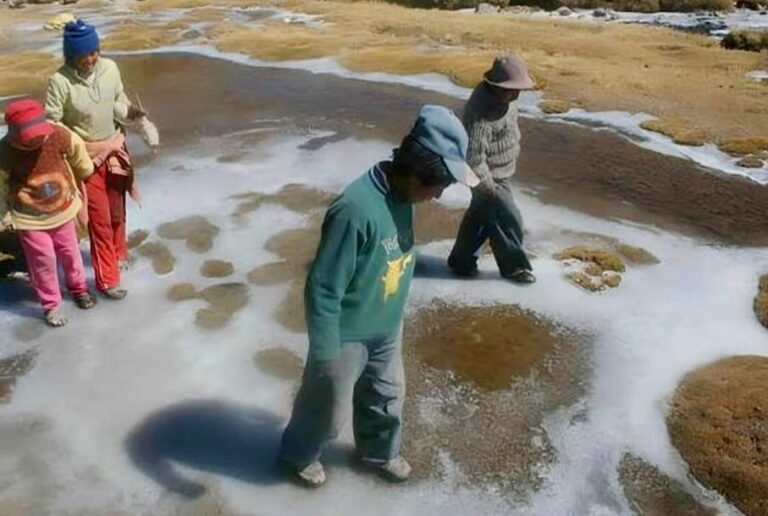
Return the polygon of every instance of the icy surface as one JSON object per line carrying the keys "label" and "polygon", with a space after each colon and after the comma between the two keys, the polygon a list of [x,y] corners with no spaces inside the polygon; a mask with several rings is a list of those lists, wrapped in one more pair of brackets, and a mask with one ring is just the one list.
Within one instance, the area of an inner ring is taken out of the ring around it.
{"label": "icy surface", "polygon": [[[540,281],[532,288],[518,288],[500,280],[470,282],[421,278],[414,281],[411,309],[436,298],[459,303],[514,303],[596,336],[595,369],[588,398],[572,410],[586,410],[586,417],[571,419],[567,412],[551,415],[547,428],[559,453],[558,463],[547,474],[547,485],[526,507],[510,506],[504,499],[483,489],[459,490],[449,479],[401,487],[397,492],[347,468],[331,465],[329,486],[317,492],[304,492],[263,474],[277,446],[278,432],[288,415],[294,386],[254,369],[251,356],[259,350],[280,346],[304,356],[306,336],[286,332],[270,315],[286,286],[248,288],[249,302],[223,331],[202,331],[194,325],[195,311],[205,304],[196,300],[174,303],[165,299],[166,288],[178,282],[192,282],[198,289],[221,281],[201,278],[197,270],[205,259],[231,260],[237,272],[225,281],[244,281],[248,271],[275,258],[262,248],[267,238],[285,229],[304,226],[303,216],[269,204],[250,214],[246,224],[228,217],[236,203],[229,196],[248,191],[275,192],[288,183],[301,183],[336,191],[390,151],[392,143],[349,139],[310,151],[299,148],[311,136],[266,138],[241,163],[216,162],[217,141],[203,142],[192,149],[167,150],[141,172],[145,208],[128,212],[131,228],[153,230],[160,224],[190,215],[203,215],[223,230],[208,253],[190,253],[181,241],[165,241],[178,260],[173,273],[158,277],[143,257],[124,278],[131,294],[119,304],[103,301],[92,312],[78,312],[67,302],[71,324],[60,330],[47,330],[29,344],[7,337],[0,345],[0,358],[34,347],[39,353],[36,368],[18,380],[12,404],[0,408],[0,427],[33,419],[35,429],[0,462],[0,476],[16,479],[0,487],[0,502],[42,481],[23,467],[30,462],[42,465],[50,490],[44,504],[49,512],[123,510],[129,513],[168,512],[186,501],[170,495],[135,466],[126,447],[130,432],[163,417],[179,424],[192,414],[205,415],[236,444],[211,443],[212,449],[234,464],[215,464],[216,455],[178,464],[181,477],[206,486],[227,511],[260,515],[346,514],[364,505],[368,514],[630,514],[617,482],[615,466],[628,449],[685,482],[683,469],[667,439],[663,409],[681,376],[692,368],[728,354],[765,354],[768,337],[750,311],[758,275],[768,267],[768,250],[717,248],[650,228],[597,219],[540,203],[521,191],[518,196],[538,257],[534,263]],[[659,266],[629,268],[619,289],[599,296],[583,292],[564,280],[559,262],[548,257],[563,246],[563,231],[598,232],[644,248],[661,259]],[[0,328],[5,336],[39,323],[33,299],[16,293],[23,301],[2,306]],[[444,195],[446,205],[466,205],[468,192],[455,186]],[[445,257],[451,242],[435,242],[421,252]],[[262,438],[239,451],[237,430]],[[252,469],[234,452],[252,454]],[[491,271],[494,265],[486,258],[480,267]],[[351,443],[348,431],[340,442]]]}

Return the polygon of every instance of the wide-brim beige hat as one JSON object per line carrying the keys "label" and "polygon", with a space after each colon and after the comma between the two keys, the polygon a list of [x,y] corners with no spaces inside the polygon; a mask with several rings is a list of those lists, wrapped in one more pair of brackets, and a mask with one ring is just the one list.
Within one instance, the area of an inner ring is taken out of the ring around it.
{"label": "wide-brim beige hat", "polygon": [[518,56],[514,54],[507,54],[507,55],[496,57],[491,68],[484,75],[484,81],[494,86],[506,89],[525,90],[534,89],[535,83],[528,72],[525,62]]}

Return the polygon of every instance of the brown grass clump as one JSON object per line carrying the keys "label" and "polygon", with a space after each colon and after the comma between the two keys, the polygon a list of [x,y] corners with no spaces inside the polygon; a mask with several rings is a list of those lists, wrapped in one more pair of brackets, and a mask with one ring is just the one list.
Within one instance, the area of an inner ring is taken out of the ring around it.
{"label": "brown grass clump", "polygon": [[146,242],[137,248],[137,251],[140,255],[151,259],[154,272],[159,275],[163,275],[171,273],[175,267],[176,259],[165,244],[158,242]]}
{"label": "brown grass clump", "polygon": [[748,168],[762,168],[764,164],[763,160],[756,156],[750,155],[739,160],[736,164],[741,167]]}
{"label": "brown grass clump", "polygon": [[195,323],[200,327],[207,329],[220,329],[227,325],[236,312],[240,310],[247,304],[249,297],[247,284],[239,283],[226,283],[211,286],[198,293],[196,296],[208,302],[210,306],[197,311]]}
{"label": "brown grass clump", "polygon": [[182,29],[186,28],[186,25],[178,22],[161,26],[147,26],[131,20],[124,20],[109,33],[102,46],[105,51],[133,51],[144,50],[171,45],[180,41]]}
{"label": "brown grass clump", "polygon": [[575,284],[591,292],[598,292],[604,290],[601,282],[595,280],[594,277],[584,272],[579,271],[575,271],[566,274],[566,278]]}
{"label": "brown grass clump", "polygon": [[431,367],[454,372],[460,380],[468,382],[484,390],[495,390],[507,388],[514,378],[528,375],[533,367],[539,364],[558,342],[558,332],[552,323],[514,306],[472,307],[454,306],[440,303],[433,307],[421,310],[407,326],[418,330],[408,330],[408,344],[415,347],[417,355],[422,362]]}
{"label": "brown grass clump", "polygon": [[0,96],[6,96],[22,94],[41,96],[44,91],[47,78],[54,73],[61,64],[55,57],[48,53],[36,52],[24,52],[5,55],[0,55]]}
{"label": "brown grass clump", "polygon": [[229,276],[234,273],[234,267],[231,262],[219,260],[206,260],[201,267],[200,273],[203,277],[210,278],[220,278]]}
{"label": "brown grass clump", "polygon": [[197,292],[193,284],[189,283],[178,283],[171,286],[166,293],[166,297],[171,301],[178,302],[196,298]]}
{"label": "brown grass clump", "polygon": [[440,478],[442,470],[439,457],[446,454],[460,467],[461,475],[456,480],[463,486],[482,486],[518,500],[523,500],[542,485],[541,468],[556,461],[557,455],[542,424],[543,420],[557,408],[570,406],[585,395],[590,377],[591,338],[514,306],[503,305],[480,307],[452,306],[439,302],[407,315],[403,348],[406,379],[409,391],[404,408],[409,428],[402,447],[414,467],[415,479]]}
{"label": "brown grass clump", "polygon": [[303,367],[303,363],[302,359],[292,352],[283,348],[270,348],[258,352],[254,355],[253,360],[254,364],[262,371],[267,374],[282,380],[298,382],[301,378]]}
{"label": "brown grass clump", "polygon": [[220,329],[226,326],[234,315],[246,305],[249,299],[248,286],[242,283],[232,282],[213,285],[198,292],[192,283],[178,283],[170,287],[166,293],[166,297],[171,301],[178,302],[194,299],[201,299],[207,302],[208,306],[197,311],[195,322],[197,326],[206,329]]}
{"label": "brown grass clump", "polygon": [[615,253],[589,248],[582,246],[574,246],[562,250],[554,255],[554,258],[560,260],[575,259],[584,262],[591,262],[596,264],[604,270],[619,272],[624,272],[626,269],[623,259]]}
{"label": "brown grass clump", "polygon": [[573,107],[571,103],[567,101],[557,100],[544,100],[539,103],[539,107],[544,113],[549,114],[560,114],[564,113],[568,111]]}
{"label": "brown grass clump", "polygon": [[139,246],[148,238],[150,233],[148,231],[139,229],[140,230],[135,230],[128,235],[127,240],[127,246],[130,250]]}
{"label": "brown grass clump", "polygon": [[757,318],[764,327],[768,328],[768,273],[760,278],[758,288],[758,292],[753,302],[753,310]]}
{"label": "brown grass clump", "polygon": [[618,470],[620,483],[634,513],[650,516],[662,516],[666,515],[685,516],[716,516],[718,511],[703,506],[690,494],[686,490],[683,484],[671,478],[649,463],[631,454],[625,454],[620,463]]}
{"label": "brown grass clump", "polygon": [[649,120],[641,123],[640,126],[644,129],[651,131],[660,133],[672,138],[674,142],[682,145],[695,146],[702,146],[707,141],[707,137],[706,133],[698,129],[692,127],[689,121],[680,119],[674,119],[664,118]]}
{"label": "brown grass clump", "polygon": [[726,49],[758,52],[768,48],[768,33],[760,31],[738,30],[733,30],[722,39],[721,46]]}
{"label": "brown grass clump", "polygon": [[187,248],[197,253],[204,253],[211,249],[214,239],[219,232],[219,228],[201,216],[189,216],[175,221],[163,224],[159,226],[157,232],[160,237],[168,239],[172,239],[185,240]]}
{"label": "brown grass clump", "polygon": [[263,286],[270,286],[286,282],[300,275],[295,264],[287,261],[281,261],[279,262],[274,262],[259,266],[250,271],[247,275],[248,281],[253,284]]}
{"label": "brown grass clump", "polygon": [[603,281],[606,287],[611,288],[615,288],[620,285],[622,280],[622,276],[616,273],[606,272],[603,275]]}
{"label": "brown grass clump", "polygon": [[[624,261],[620,255],[613,252],[593,249],[583,246],[574,246],[565,249],[555,254],[554,258],[561,260],[568,270],[565,275],[568,280],[580,287],[591,292],[601,292],[607,289],[619,287],[623,278],[619,273],[625,271]],[[648,256],[642,256],[642,249],[626,245],[627,249],[633,250],[645,260],[655,257],[646,252]],[[599,237],[614,245],[619,245],[617,240],[599,235],[593,235],[592,238]],[[571,263],[575,259],[577,263]]]}
{"label": "brown grass clump", "polygon": [[765,459],[768,440],[768,358],[760,356],[732,356],[707,365],[687,374],[680,382],[667,416],[667,427],[673,444],[687,462],[691,471],[698,481],[723,495],[745,514],[768,515],[768,463]]}
{"label": "brown grass clump", "polygon": [[614,245],[616,252],[629,263],[635,265],[654,265],[660,263],[660,260],[650,252],[642,248],[629,245],[617,241]]}
{"label": "brown grass clump", "polygon": [[768,150],[768,137],[764,138],[757,138],[737,139],[727,140],[719,144],[720,150],[734,156],[742,156],[752,154],[756,154],[761,151]]}

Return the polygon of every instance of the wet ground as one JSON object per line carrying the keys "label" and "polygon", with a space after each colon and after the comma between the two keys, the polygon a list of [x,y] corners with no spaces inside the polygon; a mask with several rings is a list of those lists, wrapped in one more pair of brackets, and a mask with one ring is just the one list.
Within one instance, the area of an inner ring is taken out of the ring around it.
{"label": "wet ground", "polygon": [[[323,156],[321,150],[342,143],[375,141],[378,150],[394,147],[408,129],[420,103],[437,102],[460,108],[454,98],[402,86],[353,81],[300,71],[253,68],[197,56],[159,55],[119,58],[130,94],[138,92],[161,130],[164,146],[156,157],[133,141],[141,182],[151,185],[152,219],[134,210],[131,246],[138,257],[127,277],[132,291],[125,305],[137,313],[124,334],[116,332],[100,343],[87,342],[83,360],[66,355],[54,368],[48,353],[62,359],[62,348],[44,348],[46,378],[77,371],[65,394],[104,383],[88,413],[99,416],[91,429],[111,454],[112,467],[123,472],[125,456],[107,436],[133,429],[127,444],[130,482],[145,481],[196,500],[189,514],[216,507],[227,515],[239,511],[220,502],[215,474],[221,472],[252,484],[271,486],[277,481],[268,466],[242,464],[249,451],[267,463],[270,457],[244,436],[254,428],[273,447],[295,390],[305,348],[302,290],[305,272],[315,250],[324,207],[350,174],[351,155]],[[488,491],[510,504],[524,504],[546,486],[548,472],[559,464],[558,435],[551,433],[551,418],[565,417],[565,433],[590,419],[587,407],[581,405],[592,387],[596,337],[587,330],[511,303],[485,303],[420,299],[409,311],[404,338],[409,391],[405,448],[415,465],[417,485]],[[762,243],[762,225],[768,212],[768,189],[706,172],[691,163],[642,150],[617,136],[566,125],[523,120],[524,149],[517,181],[526,201],[568,207],[574,218],[586,213],[626,228],[641,224],[650,234],[670,230],[711,243]],[[629,265],[627,277],[637,285],[649,268],[668,258],[636,242],[600,233],[563,229],[554,220],[551,227],[528,235],[534,254],[544,262],[565,245],[592,245],[620,254]],[[11,401],[20,377],[34,373],[36,341],[52,345],[53,337],[30,317],[32,303],[26,298],[23,318],[10,301],[0,307],[19,316],[10,323],[15,344],[27,350],[7,356],[0,366],[0,397]],[[445,202],[419,206],[415,231],[418,243],[433,252],[449,247],[463,209],[451,196]],[[178,429],[192,428],[191,440],[235,435],[232,446],[216,443],[201,456],[170,439]],[[652,489],[631,475],[639,466],[631,464],[611,473],[623,477],[627,497],[645,504]],[[134,384],[136,392],[121,414],[103,415],[103,408],[119,403],[111,389]],[[258,167],[279,158],[281,136],[305,139],[284,160],[285,170]],[[164,462],[172,459],[206,473],[192,482]],[[256,390],[250,376],[259,374],[278,384],[275,395]],[[488,299],[499,297],[499,281],[490,270],[480,280],[488,289]],[[248,406],[192,399],[234,393]],[[7,434],[34,447],[35,435],[21,439],[17,414]],[[43,486],[55,480],[36,469],[23,478]],[[95,499],[89,507],[122,507],[119,497]],[[588,302],[577,293],[556,301],[575,306]],[[543,278],[551,284],[560,272],[543,263]],[[109,463],[91,475],[109,485]],[[27,495],[5,497],[0,485],[0,499],[24,504]],[[158,326],[133,336],[132,332],[148,320]],[[261,401],[281,416],[251,409]],[[106,363],[128,364],[113,377]],[[46,404],[28,391],[26,402],[38,407]],[[450,500],[429,506],[431,514],[451,505]],[[645,472],[665,490],[666,477]],[[166,170],[156,165],[165,156],[175,156]],[[541,289],[526,292],[540,307]],[[89,329],[106,334],[109,329],[92,321]],[[174,501],[165,500],[162,511],[179,510]],[[51,443],[43,420],[40,442]],[[23,464],[27,457],[21,452],[11,460]],[[190,180],[211,181],[211,185],[189,185]],[[55,500],[44,500],[39,507],[55,507]],[[136,383],[136,371],[151,381]],[[67,410],[52,415],[70,421]],[[98,308],[116,314],[115,304]],[[330,461],[344,466],[348,459]]]}
{"label": "wet ground", "polygon": [[[398,85],[356,81],[295,70],[253,68],[194,55],[121,57],[128,91],[142,93],[142,99],[162,129],[165,144],[175,146],[195,138],[249,131],[221,153],[220,159],[228,161],[246,158],[248,141],[258,141],[273,132],[300,134],[309,131],[328,131],[333,137],[319,137],[307,145],[320,145],[348,137],[385,139],[395,145],[409,128],[420,105],[432,101],[460,110],[461,102],[451,97]],[[746,180],[704,171],[702,166],[642,149],[617,134],[564,124],[522,119],[523,147],[516,178],[520,187],[532,190],[541,200],[606,218],[655,224],[666,229],[742,245],[765,245],[768,241],[763,222],[768,218],[768,188]],[[207,81],[188,80],[204,67]],[[182,105],[186,116],[177,116]]]}

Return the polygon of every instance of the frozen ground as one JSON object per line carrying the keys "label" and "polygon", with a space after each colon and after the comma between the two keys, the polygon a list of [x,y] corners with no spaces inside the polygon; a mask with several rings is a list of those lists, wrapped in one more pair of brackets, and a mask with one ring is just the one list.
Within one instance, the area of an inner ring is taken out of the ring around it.
{"label": "frozen ground", "polygon": [[[140,172],[146,207],[129,211],[130,227],[152,230],[151,240],[165,243],[178,260],[174,272],[158,277],[147,259],[141,257],[124,279],[131,292],[123,303],[102,302],[93,312],[78,312],[68,303],[72,324],[61,330],[45,330],[36,318],[36,305],[25,288],[3,289],[0,358],[36,349],[36,365],[17,381],[11,404],[0,407],[0,433],[4,447],[0,460],[0,506],[16,514],[209,514],[215,509],[238,515],[346,514],[365,506],[367,514],[629,514],[629,508],[618,484],[616,466],[625,450],[634,452],[686,484],[683,467],[669,443],[663,419],[665,405],[682,373],[726,354],[766,354],[766,333],[752,317],[751,302],[758,275],[768,267],[768,250],[714,247],[653,228],[597,219],[541,203],[520,191],[519,198],[538,257],[534,263],[540,281],[532,288],[518,288],[500,280],[472,282],[421,278],[414,282],[411,308],[439,299],[459,304],[513,303],[595,335],[594,372],[587,397],[580,404],[548,417],[547,430],[558,452],[558,462],[546,473],[545,487],[524,506],[514,505],[483,486],[458,489],[452,477],[393,489],[346,467],[343,453],[332,452],[329,486],[317,492],[305,492],[278,480],[269,472],[280,429],[288,414],[294,386],[255,369],[251,357],[262,349],[280,347],[304,356],[305,336],[288,332],[272,319],[272,309],[287,287],[247,287],[248,303],[222,330],[202,330],[194,324],[195,312],[206,304],[198,299],[174,304],[164,294],[176,282],[190,282],[198,288],[224,282],[242,282],[251,268],[275,260],[262,246],[268,238],[284,229],[304,226],[304,217],[274,205],[264,205],[243,221],[229,217],[236,204],[229,196],[248,191],[274,192],[290,182],[336,191],[390,151],[391,142],[348,139],[309,151],[299,146],[313,136],[276,136],[263,139],[235,164],[216,161],[223,143],[215,139],[165,151]],[[603,295],[589,295],[565,281],[560,263],[548,257],[567,241],[570,230],[600,233],[649,250],[662,260],[657,266],[630,268],[621,287]],[[161,240],[154,231],[159,224],[190,215],[201,215],[222,229],[210,251],[199,255],[188,250],[182,241]],[[236,274],[220,281],[202,278],[197,270],[205,259],[231,260]],[[189,499],[165,490],[156,479],[178,481],[176,491],[194,495],[205,485],[208,495]],[[468,192],[454,186],[442,199],[448,206],[465,205]],[[445,257],[451,242],[436,242],[421,251]],[[176,469],[174,475],[163,469],[166,459]],[[178,435],[185,435],[190,446],[178,445]],[[447,456],[447,473],[455,468]],[[480,267],[493,270],[487,259]]]}

